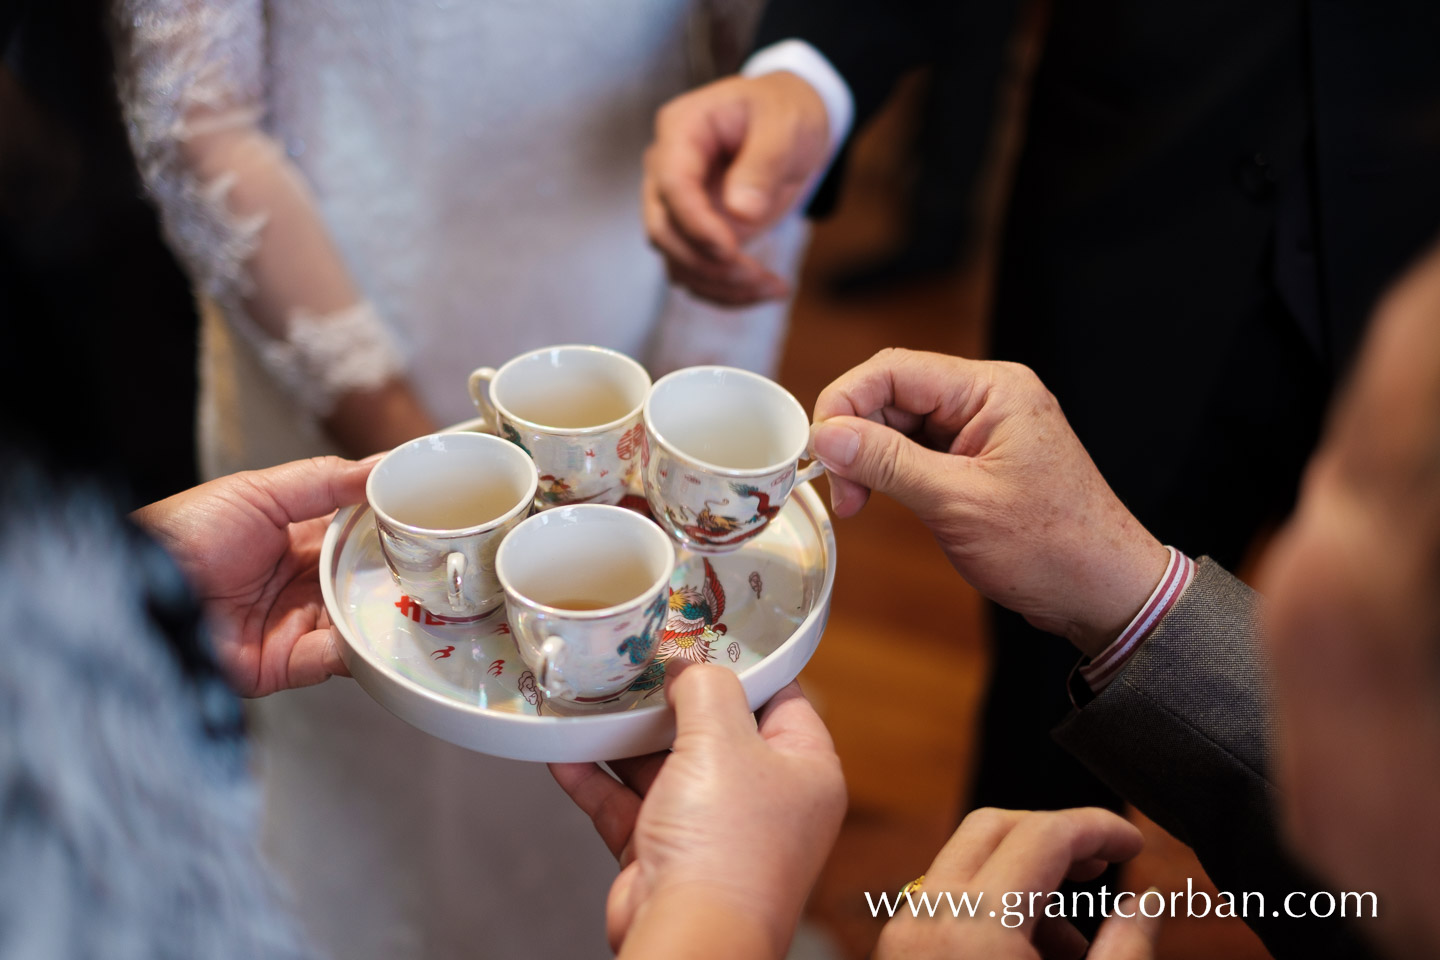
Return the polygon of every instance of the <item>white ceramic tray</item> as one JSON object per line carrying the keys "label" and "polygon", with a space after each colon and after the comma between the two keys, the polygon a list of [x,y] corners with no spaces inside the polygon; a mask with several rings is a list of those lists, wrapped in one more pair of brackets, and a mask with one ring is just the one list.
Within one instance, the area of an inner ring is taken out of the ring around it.
{"label": "white ceramic tray", "polygon": [[739,675],[752,708],[757,708],[799,674],[817,647],[829,613],[836,553],[832,526],[821,499],[809,483],[796,487],[783,509],[764,533],[734,553],[704,557],[679,548],[669,611],[654,665],[616,700],[587,708],[583,714],[564,715],[544,698],[510,638],[503,610],[475,624],[436,623],[400,593],[381,556],[372,513],[365,505],[340,510],[326,533],[320,564],[322,591],[348,669],[368,694],[400,718],[442,739],[486,754],[531,761],[595,761],[640,755],[669,747],[674,735],[673,717],[663,701],[664,664],[677,656],[727,665]]}

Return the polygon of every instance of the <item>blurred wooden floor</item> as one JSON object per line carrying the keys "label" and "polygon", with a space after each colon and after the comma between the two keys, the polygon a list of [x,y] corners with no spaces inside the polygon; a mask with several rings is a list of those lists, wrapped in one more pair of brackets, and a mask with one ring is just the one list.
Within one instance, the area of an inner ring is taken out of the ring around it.
{"label": "blurred wooden floor", "polygon": [[[888,498],[875,497],[859,517],[837,523],[838,565],[831,617],[823,642],[800,679],[834,734],[850,788],[850,810],[837,845],[811,900],[810,917],[833,936],[847,958],[868,957],[882,924],[867,911],[863,891],[893,891],[922,872],[958,823],[967,786],[988,662],[979,598],[954,572],[923,526]],[[904,101],[876,123],[859,144],[838,214],[817,227],[795,307],[780,378],[808,408],[829,380],[884,347],[897,345],[983,357],[993,240],[982,242],[977,257],[954,276],[875,296],[838,302],[822,292],[824,277],[893,242],[898,226],[897,166],[893,146],[903,135]],[[1159,957],[1172,960],[1224,957],[1240,960],[1267,956],[1257,940],[1239,921],[1177,919],[1163,926]],[[1141,823],[1147,837],[1147,852],[1126,871],[1128,888],[1184,889],[1186,876],[1212,890],[1189,850],[1150,823]],[[992,171],[987,180],[997,194],[1005,177]]]}

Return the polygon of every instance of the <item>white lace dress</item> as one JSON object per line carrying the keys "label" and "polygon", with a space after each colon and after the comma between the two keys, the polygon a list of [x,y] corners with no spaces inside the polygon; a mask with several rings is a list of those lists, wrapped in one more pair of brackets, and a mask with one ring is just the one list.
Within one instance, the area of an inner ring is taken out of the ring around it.
{"label": "white lace dress", "polygon": [[[376,385],[404,371],[440,424],[473,416],[464,381],[469,370],[550,343],[593,342],[621,349],[660,371],[693,362],[727,362],[763,370],[773,367],[783,333],[784,304],[736,312],[707,307],[667,288],[661,264],[645,244],[638,214],[639,162],[659,104],[709,75],[703,55],[716,28],[743,36],[757,0],[119,0],[115,16],[119,89],[141,173],[204,306],[200,439],[205,473],[212,475],[325,451],[317,421],[345,390]],[[311,936],[336,958],[605,956],[602,915],[614,862],[541,767],[488,759],[435,741],[389,716],[347,680],[256,703],[269,852],[289,881]],[[805,229],[794,219],[767,237],[762,255],[781,276],[793,277]]]}

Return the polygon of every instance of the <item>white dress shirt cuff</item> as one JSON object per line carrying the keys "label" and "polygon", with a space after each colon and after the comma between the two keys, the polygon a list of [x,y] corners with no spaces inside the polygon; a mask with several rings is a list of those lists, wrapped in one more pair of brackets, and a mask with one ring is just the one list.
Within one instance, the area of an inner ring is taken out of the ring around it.
{"label": "white dress shirt cuff", "polygon": [[849,134],[854,116],[854,99],[848,84],[823,54],[804,40],[788,39],[768,46],[758,51],[747,60],[740,71],[742,76],[753,77],[781,71],[793,73],[809,84],[816,92],[824,104],[828,119],[831,160]]}

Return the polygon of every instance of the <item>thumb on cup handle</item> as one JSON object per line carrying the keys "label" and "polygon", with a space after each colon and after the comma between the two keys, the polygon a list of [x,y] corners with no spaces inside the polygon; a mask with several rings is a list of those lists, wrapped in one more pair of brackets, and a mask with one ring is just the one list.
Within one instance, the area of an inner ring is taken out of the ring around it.
{"label": "thumb on cup handle", "polygon": [[887,494],[922,517],[932,507],[935,494],[946,484],[949,472],[962,458],[922,447],[907,436],[887,425],[858,417],[838,416],[812,426],[810,449],[817,460],[823,462],[830,476],[833,507],[839,516],[851,516],[863,506],[871,491]]}

